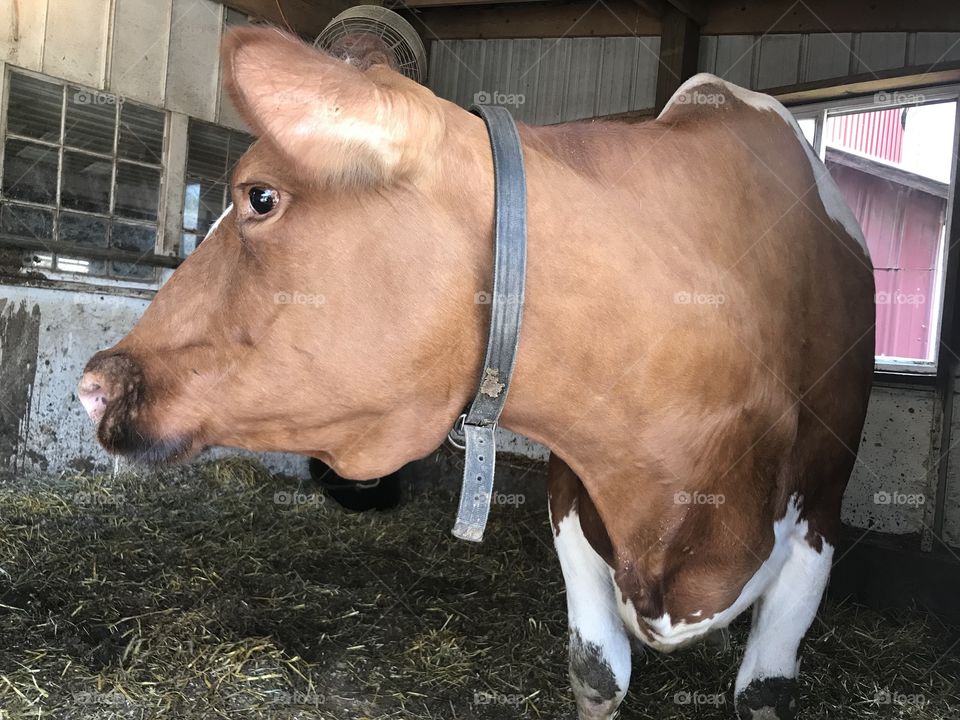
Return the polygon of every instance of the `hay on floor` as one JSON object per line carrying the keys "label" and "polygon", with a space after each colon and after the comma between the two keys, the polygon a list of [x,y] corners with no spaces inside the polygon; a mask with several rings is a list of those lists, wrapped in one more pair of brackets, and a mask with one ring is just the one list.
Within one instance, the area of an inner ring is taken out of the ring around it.
{"label": "hay on floor", "polygon": [[[460,542],[449,535],[457,498],[439,493],[421,494],[395,512],[357,515],[343,513],[316,488],[273,476],[250,460],[226,460],[193,467],[107,476],[75,474],[39,480],[6,479],[0,486],[0,706],[2,718],[158,718],[329,719],[574,718],[566,674],[566,631],[563,587],[542,502],[496,506],[483,545]],[[921,613],[881,614],[851,606],[827,607],[807,640],[802,667],[804,718],[960,718],[958,635]],[[729,646],[704,645],[666,657],[650,652],[635,655],[633,679],[622,718],[732,718],[731,689],[745,638],[746,622],[736,622]]]}

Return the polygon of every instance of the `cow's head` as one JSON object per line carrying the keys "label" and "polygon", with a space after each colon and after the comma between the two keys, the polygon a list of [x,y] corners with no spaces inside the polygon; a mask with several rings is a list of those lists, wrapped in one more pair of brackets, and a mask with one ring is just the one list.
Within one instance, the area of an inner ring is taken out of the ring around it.
{"label": "cow's head", "polygon": [[485,332],[484,307],[473,300],[489,279],[492,188],[489,153],[482,122],[384,65],[353,56],[346,63],[276,31],[250,28],[234,31],[223,43],[224,73],[234,102],[259,139],[235,167],[231,181],[232,205],[196,251],[167,281],[129,336],[89,360],[79,387],[80,400],[98,424],[98,439],[107,450],[149,461],[184,459],[210,444],[298,452],[321,458],[342,475],[359,479],[381,475],[435,448],[471,394],[478,375]]}

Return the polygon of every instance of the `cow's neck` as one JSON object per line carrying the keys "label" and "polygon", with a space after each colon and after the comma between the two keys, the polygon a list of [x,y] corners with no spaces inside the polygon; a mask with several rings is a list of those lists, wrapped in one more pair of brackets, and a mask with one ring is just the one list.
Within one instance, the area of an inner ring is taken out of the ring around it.
{"label": "cow's neck", "polygon": [[[500,425],[542,443],[576,465],[586,464],[588,455],[603,448],[602,438],[590,429],[597,423],[583,397],[591,396],[588,355],[598,333],[587,307],[577,303],[579,290],[602,282],[595,264],[606,262],[597,246],[604,241],[591,208],[591,197],[597,193],[595,180],[562,162],[565,147],[581,147],[578,136],[590,129],[572,126],[569,135],[556,128],[521,128],[528,184],[529,244],[526,302],[517,367]],[[481,119],[458,114],[457,136],[466,139],[459,151],[451,155],[446,173],[458,180],[452,190],[454,202],[462,208],[464,232],[454,253],[461,258],[450,269],[474,278],[462,280],[480,291],[490,289],[493,260],[493,183],[489,141]],[[465,404],[476,392],[489,325],[488,305],[477,304],[473,324],[461,329],[463,345],[474,353],[458,383]],[[570,455],[583,456],[582,463]]]}

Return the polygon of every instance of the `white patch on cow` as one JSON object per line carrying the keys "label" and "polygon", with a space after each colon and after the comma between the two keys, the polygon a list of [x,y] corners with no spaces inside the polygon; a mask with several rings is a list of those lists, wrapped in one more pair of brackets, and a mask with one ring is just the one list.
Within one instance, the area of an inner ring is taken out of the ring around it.
{"label": "white patch on cow", "polygon": [[[799,499],[794,495],[790,501],[783,517],[773,523],[774,545],[769,556],[754,575],[749,579],[732,605],[718,613],[693,623],[683,620],[673,622],[668,612],[657,618],[643,618],[645,628],[641,627],[632,603],[617,588],[618,610],[624,623],[636,637],[648,645],[663,652],[669,652],[701,638],[711,632],[725,627],[759,598],[776,581],[794,550],[794,539],[798,537],[802,541],[807,532],[807,521],[800,519]],[[608,574],[612,577],[613,570],[608,568]]]}
{"label": "white patch on cow", "polygon": [[818,192],[826,214],[832,219],[842,225],[847,233],[856,240],[867,257],[869,253],[862,230],[855,216],[841,194],[835,182],[822,162],[806,139],[792,114],[778,101],[769,95],[752,91],[730,83],[709,73],[701,73],[692,77],[682,84],[667,103],[661,112],[661,116],[681,97],[697,86],[704,84],[717,84],[727,89],[731,94],[742,102],[758,110],[775,112],[792,128],[805,151],[817,185]]}
{"label": "white patch on cow", "polygon": [[[628,688],[631,669],[631,654],[629,640],[616,606],[609,566],[593,549],[583,533],[575,506],[560,522],[554,540],[565,582],[570,633],[578,633],[581,640],[597,647],[616,680],[619,694],[615,701],[596,708],[595,717],[610,717]],[[583,698],[589,698],[597,688],[585,687],[580,678],[570,677],[579,704]],[[588,702],[584,707],[591,708]]]}
{"label": "white patch on cow", "polygon": [[341,112],[329,105],[318,105],[300,122],[293,126],[293,134],[309,138],[318,137],[333,144],[336,152],[341,152],[346,157],[352,157],[356,155],[354,148],[361,147],[368,151],[388,169],[400,162],[406,138],[407,126],[388,116],[378,107],[372,121],[359,117]]}
{"label": "white patch on cow", "polygon": [[772,677],[795,678],[800,670],[797,655],[799,645],[815,617],[831,569],[834,547],[822,540],[822,548],[819,552],[801,537],[793,536],[790,540],[790,555],[774,582],[764,592],[755,610],[752,627],[735,685],[735,693],[739,694],[752,680]]}
{"label": "white patch on cow", "polygon": [[226,209],[211,226],[208,231],[204,238],[205,239],[209,238],[219,226],[223,220],[233,209],[233,205],[231,203]]}

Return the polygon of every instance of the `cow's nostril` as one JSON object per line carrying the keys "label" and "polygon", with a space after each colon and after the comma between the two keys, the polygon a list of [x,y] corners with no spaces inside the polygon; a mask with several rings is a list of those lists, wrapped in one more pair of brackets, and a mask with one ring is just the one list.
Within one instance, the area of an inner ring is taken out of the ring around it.
{"label": "cow's nostril", "polygon": [[95,421],[99,422],[105,412],[109,399],[106,390],[105,390],[99,377],[91,373],[86,373],[81,379],[78,389],[78,396],[84,408],[90,417]]}

